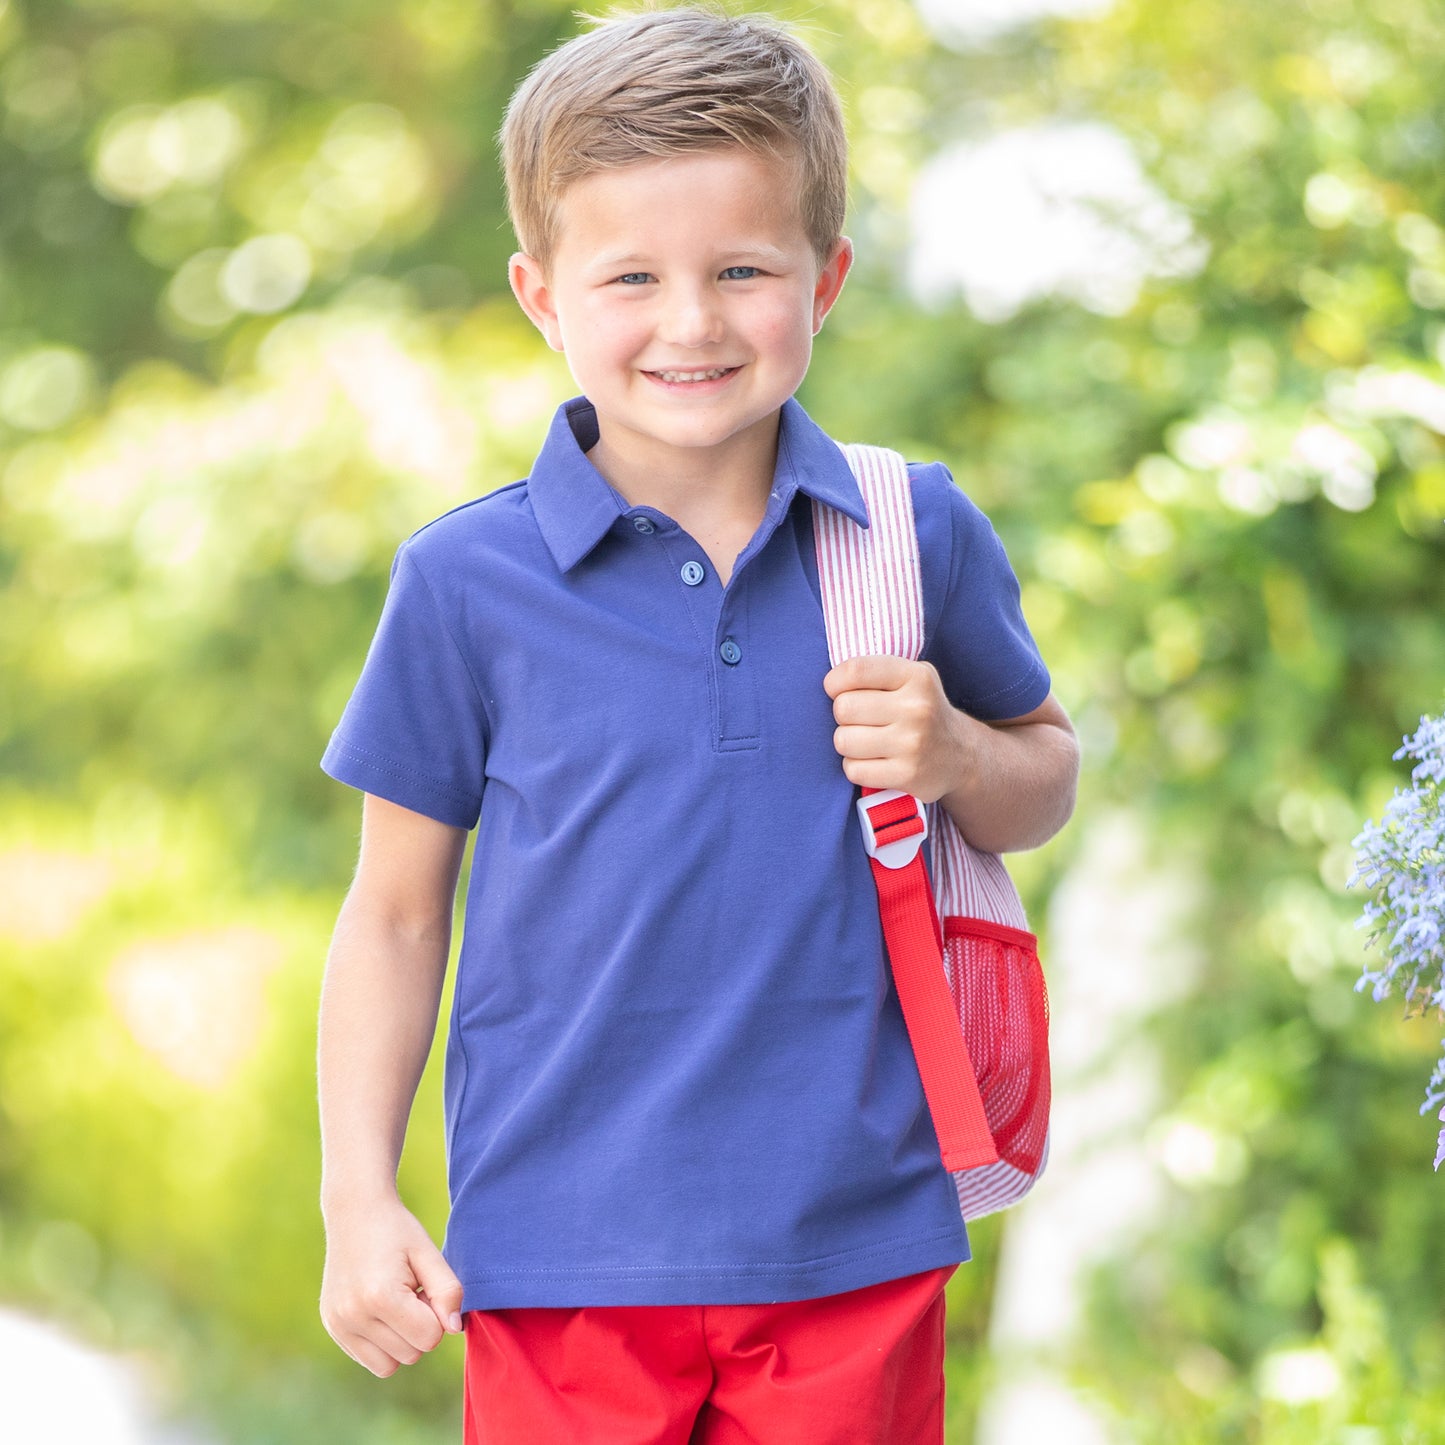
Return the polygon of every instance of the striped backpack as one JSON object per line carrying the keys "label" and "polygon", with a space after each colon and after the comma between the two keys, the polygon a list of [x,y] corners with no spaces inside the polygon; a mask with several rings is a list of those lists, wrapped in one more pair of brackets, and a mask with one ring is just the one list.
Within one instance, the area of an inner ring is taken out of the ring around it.
{"label": "striped backpack", "polygon": [[[1040,1177],[1048,1157],[1050,1092],[1047,995],[1038,955],[1019,897],[1000,857],[971,848],[941,803],[922,805],[910,793],[864,787],[856,803],[865,848],[869,854],[892,973],[945,1165],[952,1176],[965,1220],[1001,1210],[1021,1198]],[[834,666],[853,656],[883,654],[917,660],[922,650],[924,624],[919,553],[907,466],[902,455],[881,447],[842,445],[870,516],[866,529],[838,510],[813,500],[814,533],[830,659]],[[930,840],[932,889],[921,849]]]}

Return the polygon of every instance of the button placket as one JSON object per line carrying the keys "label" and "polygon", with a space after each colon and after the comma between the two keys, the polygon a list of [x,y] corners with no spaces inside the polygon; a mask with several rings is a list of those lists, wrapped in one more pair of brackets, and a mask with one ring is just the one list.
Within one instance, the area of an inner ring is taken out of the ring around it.
{"label": "button placket", "polygon": [[713,747],[720,752],[753,751],[759,747],[759,703],[756,678],[745,657],[748,577],[740,577],[736,568],[727,588],[711,585],[718,574],[694,554],[701,549],[684,528],[658,529],[673,577],[681,582],[680,594],[696,626],[701,649],[700,660],[709,675],[708,690],[711,698]]}
{"label": "button placket", "polygon": [[749,635],[748,628],[749,600],[754,576],[749,574],[738,579],[738,586],[731,585],[720,594],[721,606],[715,616],[713,667],[718,709],[715,745],[722,751],[754,750],[759,746],[760,716],[757,669],[748,660]]}

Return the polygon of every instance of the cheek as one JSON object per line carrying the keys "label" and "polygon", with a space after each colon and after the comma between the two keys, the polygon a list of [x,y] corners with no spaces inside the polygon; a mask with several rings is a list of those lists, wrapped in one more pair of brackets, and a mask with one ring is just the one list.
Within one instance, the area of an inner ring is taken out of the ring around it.
{"label": "cheek", "polygon": [[795,298],[787,304],[780,304],[761,311],[755,316],[752,330],[755,337],[774,351],[807,347],[812,337],[811,310]]}
{"label": "cheek", "polygon": [[646,328],[640,308],[624,305],[612,304],[603,297],[588,307],[582,321],[585,328],[587,343],[594,353],[615,356],[626,356],[645,340]]}
{"label": "cheek", "polygon": [[580,359],[604,360],[625,357],[635,350],[639,342],[638,327],[628,308],[609,305],[605,300],[582,301],[568,310],[565,319],[564,336],[569,352],[575,351]]}

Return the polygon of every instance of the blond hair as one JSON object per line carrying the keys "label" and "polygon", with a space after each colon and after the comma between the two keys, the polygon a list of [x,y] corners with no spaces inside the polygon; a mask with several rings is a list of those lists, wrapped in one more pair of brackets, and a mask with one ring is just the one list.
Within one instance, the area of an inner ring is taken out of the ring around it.
{"label": "blond hair", "polygon": [[842,234],[847,198],[847,146],[840,103],[826,69],[811,51],[769,15],[733,16],[714,4],[593,15],[594,28],[562,44],[534,66],[511,97],[499,135],[509,214],[521,249],[549,270],[558,240],[558,202],[568,186],[589,174],[645,160],[737,145],[794,167],[802,223],[821,266]]}

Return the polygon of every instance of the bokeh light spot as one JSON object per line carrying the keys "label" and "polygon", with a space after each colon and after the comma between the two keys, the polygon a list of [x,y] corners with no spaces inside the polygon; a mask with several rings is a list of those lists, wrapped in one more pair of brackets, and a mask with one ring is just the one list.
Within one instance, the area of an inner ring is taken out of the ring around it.
{"label": "bokeh light spot", "polygon": [[237,927],[213,932],[196,932],[176,938],[141,942],[125,950],[112,962],[108,982],[112,1000],[136,1041],[181,1079],[212,1090],[223,1085],[258,1046],[264,1021],[264,991],[267,975],[280,961],[281,945],[274,936],[253,928]]}
{"label": "bokeh light spot", "polygon": [[89,402],[96,389],[94,364],[85,353],[66,346],[43,346],[24,353],[8,364],[0,375],[0,416],[16,427],[31,431],[50,431],[68,421]]}
{"label": "bokeh light spot", "polygon": [[62,938],[78,924],[85,912],[103,898],[113,880],[113,869],[105,860],[85,854],[23,846],[0,853],[0,936],[33,945]]}
{"label": "bokeh light spot", "polygon": [[220,294],[239,310],[267,314],[283,310],[300,298],[311,278],[312,263],[310,250],[300,238],[284,232],[254,237],[237,248],[220,268]]}

